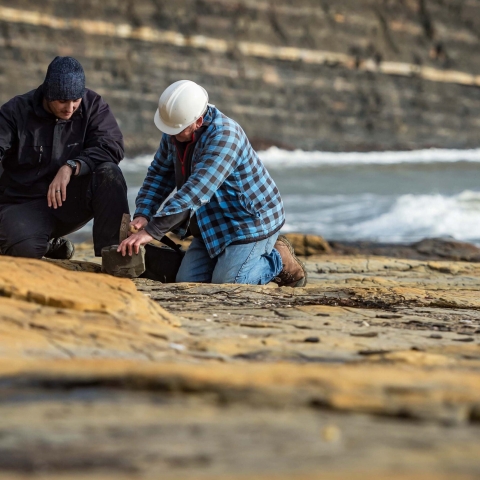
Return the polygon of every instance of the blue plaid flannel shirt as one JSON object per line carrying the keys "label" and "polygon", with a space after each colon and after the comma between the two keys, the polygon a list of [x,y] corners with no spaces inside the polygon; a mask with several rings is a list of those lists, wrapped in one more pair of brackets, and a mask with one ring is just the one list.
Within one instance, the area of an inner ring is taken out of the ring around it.
{"label": "blue plaid flannel shirt", "polygon": [[[283,204],[278,189],[273,180],[253,149],[240,125],[210,104],[204,117],[204,124],[207,128],[198,141],[193,154],[191,175],[183,186],[165,202],[175,188],[176,149],[172,136],[164,134],[136,200],[135,216],[142,216],[150,220],[154,215],[163,216],[177,214],[190,210],[190,215],[196,213],[198,225],[209,255],[213,258],[222,252],[231,242],[246,241],[267,238],[281,228],[285,220]],[[163,209],[157,212],[164,201]]]}

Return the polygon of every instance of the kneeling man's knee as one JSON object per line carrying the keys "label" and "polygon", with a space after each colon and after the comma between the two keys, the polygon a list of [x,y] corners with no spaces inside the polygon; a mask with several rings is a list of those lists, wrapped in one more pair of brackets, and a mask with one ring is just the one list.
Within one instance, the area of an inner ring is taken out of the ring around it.
{"label": "kneeling man's knee", "polygon": [[124,181],[124,177],[122,172],[119,166],[112,162],[106,162],[96,167],[94,173],[97,179],[103,181],[120,181],[118,180]]}
{"label": "kneeling man's knee", "polygon": [[111,162],[107,162],[96,167],[93,175],[94,187],[94,191],[100,188],[101,190],[111,192],[120,192],[126,195],[127,187],[125,179],[119,166]]}
{"label": "kneeling man's knee", "polygon": [[43,257],[46,253],[48,248],[48,242],[42,240],[38,238],[30,238],[19,242],[7,248],[3,253],[10,256],[29,258],[34,258],[39,259]]}

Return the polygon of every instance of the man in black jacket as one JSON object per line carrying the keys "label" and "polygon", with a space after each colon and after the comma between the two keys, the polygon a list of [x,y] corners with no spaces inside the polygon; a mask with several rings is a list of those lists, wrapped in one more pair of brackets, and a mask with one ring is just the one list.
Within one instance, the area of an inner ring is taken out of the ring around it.
{"label": "man in black jacket", "polygon": [[0,254],[36,258],[70,258],[73,254],[73,244],[60,237],[77,230],[94,218],[93,234],[95,254],[100,257],[102,247],[118,243],[119,230],[123,212],[128,214],[127,189],[124,178],[118,166],[124,155],[123,138],[117,123],[107,104],[99,95],[85,87],[85,76],[81,64],[72,57],[56,57],[49,65],[44,83],[35,90],[13,98],[0,108]]}

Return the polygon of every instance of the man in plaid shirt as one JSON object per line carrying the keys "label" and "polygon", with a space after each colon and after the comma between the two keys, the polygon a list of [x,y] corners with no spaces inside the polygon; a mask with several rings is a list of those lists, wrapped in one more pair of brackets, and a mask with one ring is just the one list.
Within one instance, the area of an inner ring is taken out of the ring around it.
{"label": "man in plaid shirt", "polygon": [[190,81],[182,80],[173,84],[161,95],[154,121],[156,125],[164,134],[136,200],[136,210],[131,225],[139,231],[124,241],[117,250],[124,255],[138,253],[139,247],[155,239],[160,240],[169,230],[194,237],[177,274],[177,282],[195,282],[265,284],[273,280],[281,286],[305,286],[306,273],[303,265],[296,257],[287,239],[278,233],[284,223],[284,209],[278,189],[238,124],[208,103],[208,94],[202,87]]}

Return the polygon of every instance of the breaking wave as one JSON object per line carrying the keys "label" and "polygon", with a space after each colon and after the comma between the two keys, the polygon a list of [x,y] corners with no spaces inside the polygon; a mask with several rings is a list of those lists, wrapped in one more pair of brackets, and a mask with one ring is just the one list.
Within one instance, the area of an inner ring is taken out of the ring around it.
{"label": "breaking wave", "polygon": [[444,163],[467,162],[480,163],[480,149],[461,150],[447,149],[429,149],[410,151],[357,152],[328,152],[316,151],[310,152],[299,150],[290,151],[282,150],[276,147],[272,147],[265,151],[259,152],[259,156],[268,167],[281,168],[331,166],[360,165],[378,164],[376,165],[415,164]]}
{"label": "breaking wave", "polygon": [[[412,242],[427,237],[453,237],[457,239],[476,243],[480,242],[480,192],[466,191],[454,196],[432,195],[417,195],[409,194],[393,197],[368,194],[353,196],[323,196],[288,195],[284,198],[287,214],[287,222],[283,230],[290,232],[308,232],[322,235],[328,239],[349,240],[361,240],[365,239],[383,242]],[[310,207],[308,212],[301,208],[307,201]]]}
{"label": "breaking wave", "polygon": [[[412,242],[427,237],[450,237],[480,244],[480,194],[477,190],[477,166],[472,164],[480,163],[480,149],[470,150],[450,150],[434,149],[398,152],[341,153],[321,152],[286,151],[273,147],[258,154],[271,171],[281,191],[287,215],[284,231],[320,234],[328,239],[349,240],[369,240],[383,242]],[[154,155],[144,155],[121,163],[129,188],[129,200],[133,212],[134,200]],[[363,166],[373,165],[364,175],[358,175]],[[376,169],[375,165],[393,165],[392,169]],[[434,164],[451,164],[448,168],[437,169]],[[416,168],[415,164],[432,165],[432,168]],[[352,166],[340,171],[335,166]],[[471,168],[457,162],[470,162]],[[316,169],[316,174],[310,173],[309,168]],[[403,165],[401,172],[395,165]],[[304,166],[306,170],[292,170]]]}
{"label": "breaking wave", "polygon": [[133,173],[143,171],[146,173],[147,168],[149,167],[153,159],[154,154],[146,155],[138,156],[133,159],[126,159],[119,164],[119,165],[124,173]]}
{"label": "breaking wave", "polygon": [[[294,150],[290,151],[280,149],[276,147],[272,147],[267,150],[259,152],[259,156],[268,167],[277,168],[294,168],[302,167],[307,168],[323,166],[370,165],[422,164],[467,162],[474,163],[480,163],[480,149],[461,150],[451,149],[438,149],[434,148],[421,150],[405,151],[359,152],[331,152]],[[131,172],[146,171],[153,158],[153,154],[139,156],[133,159],[127,159],[120,164],[123,172]]]}

